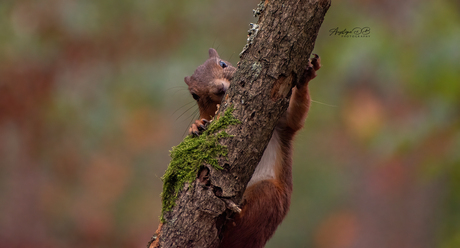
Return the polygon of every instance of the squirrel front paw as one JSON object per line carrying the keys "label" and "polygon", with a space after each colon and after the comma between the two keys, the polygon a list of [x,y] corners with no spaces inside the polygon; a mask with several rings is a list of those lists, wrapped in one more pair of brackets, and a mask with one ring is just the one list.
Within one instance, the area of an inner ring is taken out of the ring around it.
{"label": "squirrel front paw", "polygon": [[196,120],[195,123],[193,123],[189,129],[189,134],[195,135],[198,136],[206,129],[206,125],[210,122],[209,121],[205,119],[200,119],[202,120]]}
{"label": "squirrel front paw", "polygon": [[307,66],[303,72],[302,76],[301,77],[296,86],[296,87],[300,89],[301,88],[308,84],[308,82],[316,77],[316,71],[320,69],[321,67],[321,61],[320,57],[316,54],[313,54],[314,57],[309,59],[308,62]]}

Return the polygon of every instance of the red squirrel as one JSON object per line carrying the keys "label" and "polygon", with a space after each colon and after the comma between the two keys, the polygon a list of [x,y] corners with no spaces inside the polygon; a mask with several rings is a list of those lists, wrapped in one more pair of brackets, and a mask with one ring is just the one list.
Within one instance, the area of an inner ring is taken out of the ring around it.
{"label": "red squirrel", "polygon": [[[292,190],[292,143],[295,133],[302,128],[310,105],[310,99],[308,87],[308,82],[316,76],[316,72],[320,67],[320,58],[315,53],[314,58],[310,59],[307,67],[304,71],[299,82],[292,90],[289,106],[283,117],[278,121],[277,125],[260,161],[256,168],[252,177],[248,184],[243,196],[241,213],[235,214],[223,229],[222,238],[220,248],[236,247],[241,248],[255,248],[264,247],[286,215],[289,209]],[[193,75],[184,79],[192,96],[197,102],[201,118],[191,125],[189,132],[193,135],[198,135],[206,128],[206,124],[213,118],[224,95],[230,84],[233,75],[236,70],[230,63],[221,59],[215,49],[211,48],[209,52],[209,58],[195,70]]]}

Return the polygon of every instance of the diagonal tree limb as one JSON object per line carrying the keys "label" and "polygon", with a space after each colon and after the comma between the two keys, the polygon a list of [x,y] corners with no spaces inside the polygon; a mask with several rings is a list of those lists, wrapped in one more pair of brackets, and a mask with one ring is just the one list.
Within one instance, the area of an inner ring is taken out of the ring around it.
{"label": "diagonal tree limb", "polygon": [[330,4],[330,0],[265,0],[260,3],[253,13],[260,18],[257,24],[251,24],[247,43],[240,55],[241,59],[229,89],[213,122],[226,115],[230,114],[242,123],[230,125],[224,129],[231,137],[227,136],[220,139],[220,144],[226,146],[228,153],[219,155],[217,160],[221,170],[204,161],[196,175],[206,175],[183,185],[172,208],[163,213],[164,223],[160,225],[157,235],[150,247],[218,247],[220,240],[219,233],[229,213],[237,210],[244,191],[270,139],[278,120],[287,109],[292,88],[300,78],[300,74],[306,66],[314,45],[320,27]]}

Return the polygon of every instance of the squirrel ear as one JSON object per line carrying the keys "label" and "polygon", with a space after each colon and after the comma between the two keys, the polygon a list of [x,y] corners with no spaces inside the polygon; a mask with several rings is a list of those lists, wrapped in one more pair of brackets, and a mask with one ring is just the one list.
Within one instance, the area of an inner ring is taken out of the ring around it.
{"label": "squirrel ear", "polygon": [[188,76],[184,78],[185,83],[188,85],[189,85],[190,81],[190,77]]}
{"label": "squirrel ear", "polygon": [[215,57],[219,58],[219,56],[217,52],[214,48],[210,48],[209,51],[209,58]]}

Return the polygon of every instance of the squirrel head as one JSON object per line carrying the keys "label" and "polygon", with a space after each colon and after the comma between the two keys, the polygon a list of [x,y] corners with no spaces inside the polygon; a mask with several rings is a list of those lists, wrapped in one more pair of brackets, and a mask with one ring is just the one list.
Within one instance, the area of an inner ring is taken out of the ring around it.
{"label": "squirrel head", "polygon": [[209,58],[201,65],[197,68],[192,76],[186,77],[184,79],[192,96],[197,102],[200,113],[200,119],[211,120],[217,110],[217,104],[220,104],[224,95],[230,84],[230,82],[236,69],[228,62],[220,58],[216,50],[210,47],[209,52]]}

